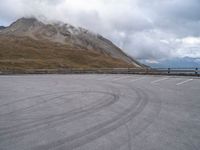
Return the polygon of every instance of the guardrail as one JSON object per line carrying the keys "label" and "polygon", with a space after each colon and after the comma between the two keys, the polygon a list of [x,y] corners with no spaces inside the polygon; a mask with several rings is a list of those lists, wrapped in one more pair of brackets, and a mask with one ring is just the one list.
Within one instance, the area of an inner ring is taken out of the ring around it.
{"label": "guardrail", "polygon": [[181,74],[185,75],[183,74],[188,75],[197,75],[197,77],[200,73],[200,68],[152,68],[151,71],[154,72],[162,73],[167,74]]}
{"label": "guardrail", "polygon": [[163,75],[187,75],[200,76],[200,68],[92,68],[88,69],[78,68],[73,68],[71,69],[36,69],[18,70],[8,70],[0,71],[0,74],[4,74],[2,75],[9,74],[144,74]]}

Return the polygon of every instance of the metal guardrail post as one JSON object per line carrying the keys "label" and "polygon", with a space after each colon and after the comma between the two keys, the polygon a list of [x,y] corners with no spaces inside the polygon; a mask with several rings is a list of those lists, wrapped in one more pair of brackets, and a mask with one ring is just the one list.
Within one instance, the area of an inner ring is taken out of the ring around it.
{"label": "metal guardrail post", "polygon": [[172,69],[168,68],[168,74],[170,74],[170,70]]}
{"label": "metal guardrail post", "polygon": [[195,75],[198,75],[198,68],[196,68],[195,73]]}

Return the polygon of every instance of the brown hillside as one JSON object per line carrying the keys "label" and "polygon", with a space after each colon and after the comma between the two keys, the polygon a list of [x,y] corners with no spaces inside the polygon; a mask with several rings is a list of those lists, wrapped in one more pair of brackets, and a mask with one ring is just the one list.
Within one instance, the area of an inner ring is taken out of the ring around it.
{"label": "brown hillside", "polygon": [[47,69],[70,68],[112,68],[131,67],[135,67],[135,66],[124,61],[120,59],[114,58],[94,50],[88,50],[81,48],[77,46],[58,43],[53,42],[46,40],[41,41],[37,40],[27,37],[22,37],[10,36],[0,35],[0,70],[11,70],[15,69],[19,70],[28,69]]}

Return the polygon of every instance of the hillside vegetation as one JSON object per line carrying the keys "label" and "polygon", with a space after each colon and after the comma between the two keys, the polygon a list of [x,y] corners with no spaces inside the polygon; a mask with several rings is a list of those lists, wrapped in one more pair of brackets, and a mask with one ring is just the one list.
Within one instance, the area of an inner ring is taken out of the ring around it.
{"label": "hillside vegetation", "polygon": [[46,40],[35,40],[31,38],[27,37],[22,37],[10,36],[0,35],[0,70],[13,70],[36,69],[47,69],[70,68],[116,68],[131,67],[135,67],[135,66],[124,61],[120,59],[114,58],[104,53],[100,53],[95,50],[88,50],[77,46],[57,43]]}

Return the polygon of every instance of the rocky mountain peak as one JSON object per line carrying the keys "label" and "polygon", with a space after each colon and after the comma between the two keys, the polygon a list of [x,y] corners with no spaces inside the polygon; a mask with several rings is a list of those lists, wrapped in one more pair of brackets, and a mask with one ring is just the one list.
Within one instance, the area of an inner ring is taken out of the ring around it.
{"label": "rocky mountain peak", "polygon": [[17,28],[15,29],[22,28],[28,28],[38,26],[43,26],[44,24],[36,19],[34,18],[23,18],[19,19],[15,22],[10,25],[10,28]]}
{"label": "rocky mountain peak", "polygon": [[140,67],[140,64],[136,61],[127,55],[119,48],[110,41],[102,36],[98,34],[96,34],[86,29],[80,27],[76,27],[69,24],[60,22],[50,23],[44,23],[40,21],[35,18],[22,18],[20,19],[19,19],[8,27],[2,30],[1,30],[0,34],[12,35],[17,36],[27,36],[36,40],[47,40],[53,42],[70,45],[73,45],[81,48],[87,50],[91,50],[111,56],[115,58],[119,58],[129,63],[135,64],[133,65]]}
{"label": "rocky mountain peak", "polygon": [[17,20],[17,21],[12,24],[20,23],[27,24],[27,25],[31,25],[35,23],[35,22],[39,23],[41,21],[39,21],[35,18],[26,18],[24,17]]}
{"label": "rocky mountain peak", "polygon": [[43,26],[44,26],[44,24],[36,19],[34,18],[22,18],[20,19],[19,19],[11,24],[10,26],[4,29],[2,33],[5,34],[14,35],[21,36],[28,35],[32,28],[37,28]]}

